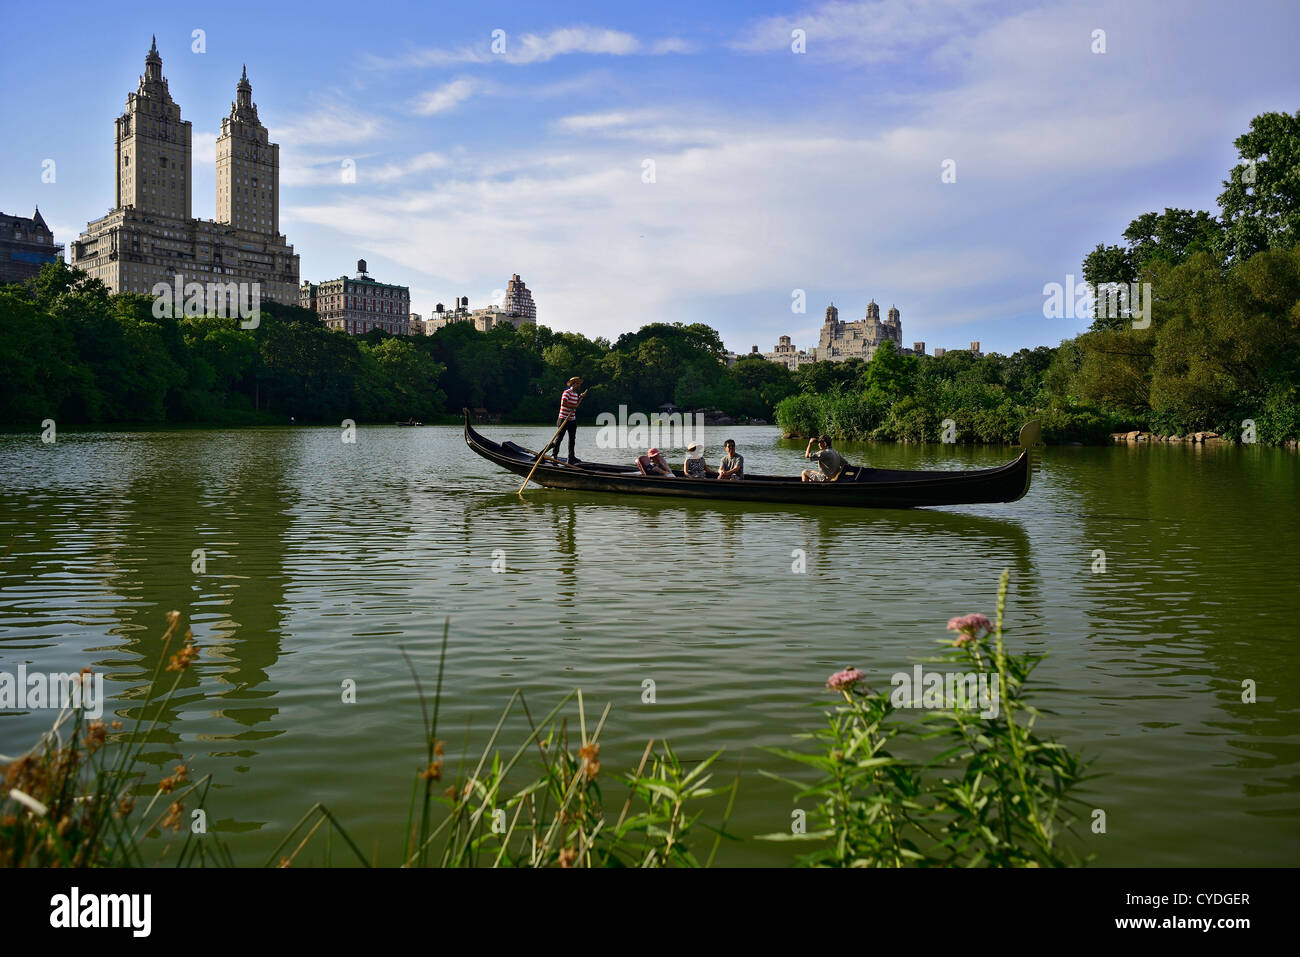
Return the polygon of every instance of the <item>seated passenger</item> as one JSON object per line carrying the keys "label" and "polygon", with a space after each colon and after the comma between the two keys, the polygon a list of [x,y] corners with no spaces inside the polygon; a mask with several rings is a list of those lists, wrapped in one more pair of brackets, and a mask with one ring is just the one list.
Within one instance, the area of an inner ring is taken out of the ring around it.
{"label": "seated passenger", "polygon": [[724,444],[726,454],[720,464],[720,469],[717,475],[719,480],[741,480],[744,476],[744,461],[742,455],[737,454],[735,441],[729,438]]}
{"label": "seated passenger", "polygon": [[703,457],[703,445],[698,442],[693,442],[688,446],[683,468],[683,472],[687,478],[705,478],[718,475],[717,471],[708,466]]}
{"label": "seated passenger", "polygon": [[[826,435],[810,438],[805,454],[805,458],[816,460],[820,469],[816,471],[806,469],[801,472],[801,479],[805,482],[835,482],[847,467],[848,463],[839,452],[831,448],[831,439]],[[819,445],[819,451],[813,452],[814,441]]]}
{"label": "seated passenger", "polygon": [[673,472],[665,460],[660,450],[652,447],[645,455],[639,456],[636,460],[637,467],[643,475],[673,477]]}

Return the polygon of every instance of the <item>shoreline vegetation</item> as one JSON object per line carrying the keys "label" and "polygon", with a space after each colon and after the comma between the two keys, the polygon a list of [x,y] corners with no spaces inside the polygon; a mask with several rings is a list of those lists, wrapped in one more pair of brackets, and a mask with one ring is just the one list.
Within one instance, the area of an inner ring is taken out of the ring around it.
{"label": "shoreline vegetation", "polygon": [[[1025,684],[1042,655],[1015,655],[1004,646],[1003,618],[1010,573],[1002,573],[994,622],[978,613],[954,618],[930,673],[948,680],[950,698],[931,700],[931,687],[878,692],[866,686],[867,673],[851,667],[830,676],[824,689],[843,701],[816,704],[826,727],[796,738],[811,743],[803,749],[767,749],[816,775],[813,781],[781,777],[794,791],[791,813],[777,808],[773,818],[791,820],[790,829],[754,839],[812,845],[794,864],[824,867],[1074,867],[1091,859],[1077,853],[1078,787],[1088,779],[1086,761],[1065,746],[1032,731],[1041,713],[1030,704]],[[594,715],[577,689],[536,720],[521,690],[512,694],[482,750],[450,758],[439,719],[450,623],[444,629],[436,676],[427,694],[414,660],[402,649],[417,691],[423,740],[412,754],[411,795],[404,828],[367,858],[336,813],[320,802],[309,807],[266,858],[262,866],[543,867],[710,867],[723,843],[742,840],[726,829],[741,786],[742,755],[728,781],[715,782],[724,751],[688,762],[664,740],[651,739],[620,777],[602,763],[600,736],[613,705]],[[201,656],[191,632],[173,611],[147,696],[118,714],[134,722],[87,720],[82,710],[64,710],[32,749],[0,766],[0,867],[238,866],[228,845],[206,828],[210,775],[192,780],[194,757],[142,755],[172,697]],[[504,741],[506,720],[523,716],[530,731],[521,741]],[[158,782],[152,781],[159,761],[176,767]],[[959,667],[970,684],[953,681]]]}

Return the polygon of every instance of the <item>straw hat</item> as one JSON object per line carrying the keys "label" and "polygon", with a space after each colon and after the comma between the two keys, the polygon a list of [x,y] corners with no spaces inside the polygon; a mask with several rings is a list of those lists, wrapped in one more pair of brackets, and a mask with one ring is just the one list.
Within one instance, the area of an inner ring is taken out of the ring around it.
{"label": "straw hat", "polygon": [[694,442],[687,446],[687,459],[699,459],[703,457],[703,447],[701,443],[697,442]]}

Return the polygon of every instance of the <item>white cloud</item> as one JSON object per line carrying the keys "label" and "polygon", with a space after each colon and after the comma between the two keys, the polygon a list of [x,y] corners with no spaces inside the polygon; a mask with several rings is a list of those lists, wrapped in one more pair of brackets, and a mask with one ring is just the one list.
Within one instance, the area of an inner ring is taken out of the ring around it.
{"label": "white cloud", "polygon": [[[284,166],[281,172],[282,185],[293,187],[318,186],[339,186],[352,190],[364,190],[367,185],[386,185],[423,173],[446,168],[451,163],[443,153],[425,152],[404,160],[371,163],[371,156],[325,158],[308,165]],[[350,182],[345,176],[345,170],[354,177]]]}
{"label": "white cloud", "polygon": [[421,116],[428,116],[449,111],[468,99],[476,90],[478,85],[472,79],[460,78],[419,95],[414,104],[414,112]]}
{"label": "white cloud", "polygon": [[219,136],[218,132],[196,131],[192,135],[192,161],[195,168],[212,168],[216,161],[216,141]]}
{"label": "white cloud", "polygon": [[682,123],[672,112],[642,109],[626,111],[614,111],[566,116],[554,122],[556,129],[568,133],[633,141],[641,144],[668,147],[717,143],[725,139],[730,133],[693,122]]}
{"label": "white cloud", "polygon": [[804,30],[808,55],[866,62],[893,61],[912,56],[918,51],[957,36],[977,34],[997,18],[990,10],[992,0],[872,0],[868,2],[834,1],[813,6],[800,13],[767,17],[750,26],[730,44],[734,49],[756,52],[791,52],[793,30]]}
{"label": "white cloud", "polygon": [[507,37],[505,60],[517,64],[546,62],[558,56],[577,53],[623,56],[639,52],[640,44],[636,37],[630,34],[610,29],[583,27],[572,27],[556,30],[544,35],[525,34],[516,41]]}
{"label": "white cloud", "polygon": [[507,31],[500,52],[493,52],[494,38],[489,34],[480,43],[455,49],[429,48],[393,57],[369,56],[364,64],[374,69],[400,67],[443,67],[499,61],[517,65],[549,62],[557,57],[576,54],[617,56],[682,54],[692,52],[694,48],[687,40],[675,37],[665,38],[646,44],[630,33],[606,28],[579,25],[561,28],[543,34],[525,33],[517,36]]}
{"label": "white cloud", "polygon": [[651,47],[651,53],[657,55],[693,53],[695,50],[695,46],[682,38],[672,37],[656,41]]}
{"label": "white cloud", "polygon": [[385,132],[385,125],[375,113],[357,110],[340,102],[323,106],[311,113],[299,116],[269,129],[271,141],[281,143],[282,150],[302,147],[326,145],[336,147],[344,145],[364,144],[380,138]]}

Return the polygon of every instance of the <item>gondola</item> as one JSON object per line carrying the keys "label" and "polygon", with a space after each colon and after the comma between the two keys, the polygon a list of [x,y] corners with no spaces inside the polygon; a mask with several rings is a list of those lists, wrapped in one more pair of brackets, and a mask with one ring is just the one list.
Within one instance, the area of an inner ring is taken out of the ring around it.
{"label": "gondola", "polygon": [[[643,476],[636,467],[584,462],[573,466],[547,457],[533,471],[532,481],[549,488],[682,498],[873,508],[898,508],[1016,502],[1028,492],[1032,475],[1031,448],[1039,442],[1040,430],[1036,420],[1026,425],[1019,436],[1023,451],[1013,462],[993,468],[977,470],[898,470],[858,467],[847,470],[836,482],[806,484],[797,477],[749,474],[741,481],[687,479],[677,470],[674,478]],[[516,475],[527,476],[537,460],[537,453],[510,442],[496,443],[474,430],[465,410],[464,438],[471,451]]]}

